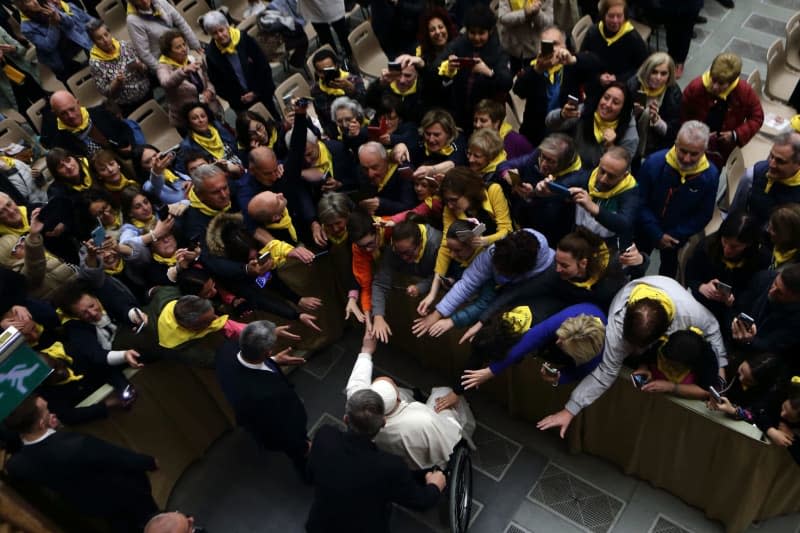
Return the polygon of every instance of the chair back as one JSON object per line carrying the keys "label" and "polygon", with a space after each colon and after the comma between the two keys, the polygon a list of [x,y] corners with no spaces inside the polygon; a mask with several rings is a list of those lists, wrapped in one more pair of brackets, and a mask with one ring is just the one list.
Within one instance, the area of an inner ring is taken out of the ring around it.
{"label": "chair back", "polygon": [[350,44],[354,58],[362,74],[376,79],[380,78],[382,69],[386,67],[388,62],[388,58],[382,49],[373,31],[369,21],[365,21],[357,26],[348,36],[348,41]]}

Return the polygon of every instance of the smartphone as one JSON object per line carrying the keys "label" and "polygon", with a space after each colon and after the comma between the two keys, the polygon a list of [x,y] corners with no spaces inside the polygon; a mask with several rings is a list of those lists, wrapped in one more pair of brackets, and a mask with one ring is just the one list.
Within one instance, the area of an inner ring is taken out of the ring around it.
{"label": "smartphone", "polygon": [[712,386],[709,386],[709,391],[713,399],[717,404],[720,404],[724,402],[722,402],[722,398],[719,392]]}
{"label": "smartphone", "polygon": [[105,228],[100,223],[91,233],[92,238],[94,246],[98,248],[102,246],[104,242],[106,234]]}
{"label": "smartphone", "polygon": [[647,376],[640,374],[631,374],[631,378],[634,388],[641,389],[648,381]]}
{"label": "smartphone", "polygon": [[331,82],[339,77],[339,69],[332,67],[327,68],[323,69],[323,80],[327,83]]}
{"label": "smartphone", "polygon": [[323,250],[314,254],[314,259],[316,259],[322,256],[329,254],[330,251],[328,250]]}
{"label": "smartphone", "polygon": [[168,217],[170,213],[169,212],[169,206],[166,204],[162,204],[156,208],[156,213],[159,220],[163,221],[167,220]]}
{"label": "smartphone", "polygon": [[393,72],[400,72],[402,71],[402,67],[401,63],[394,61],[392,61],[387,64],[388,71]]}
{"label": "smartphone", "polygon": [[578,106],[580,102],[579,98],[575,97],[574,95],[568,94],[567,97],[568,103],[570,103],[576,106]]}
{"label": "smartphone", "polygon": [[516,169],[509,169],[507,172],[509,178],[513,187],[515,187],[519,186],[521,182],[521,178],[518,170]]}
{"label": "smartphone", "polygon": [[554,42],[551,40],[541,40],[541,49],[540,51],[542,56],[551,56],[554,52]]}
{"label": "smartphone", "polygon": [[177,154],[180,148],[181,144],[179,143],[158,154],[158,158],[161,158],[169,154]]}
{"label": "smartphone", "polygon": [[635,244],[632,244],[626,248],[623,253],[624,254],[628,254],[626,253],[632,252],[635,246]]}
{"label": "smartphone", "polygon": [[755,319],[743,312],[737,315],[736,318],[745,328],[749,330],[755,323]]}
{"label": "smartphone", "polygon": [[550,366],[548,362],[543,362],[542,367],[546,373],[552,376],[557,376],[561,373],[560,372],[559,370]]}
{"label": "smartphone", "polygon": [[561,184],[554,182],[548,182],[547,185],[551,192],[557,195],[562,196],[567,198],[571,198],[571,194],[568,188]]}
{"label": "smartphone", "polygon": [[635,96],[634,103],[636,103],[643,107],[645,107],[647,103],[647,95],[642,91],[637,91],[636,95]]}
{"label": "smartphone", "polygon": [[732,293],[732,286],[718,281],[717,280],[714,284],[716,289],[725,296],[727,297],[731,295]]}
{"label": "smartphone", "polygon": [[460,68],[471,68],[478,63],[478,59],[471,57],[459,57],[458,60],[458,64]]}
{"label": "smartphone", "polygon": [[369,140],[377,142],[383,134],[384,132],[382,128],[377,126],[368,126],[368,136]]}
{"label": "smartphone", "polygon": [[269,251],[265,251],[265,252],[259,255],[257,259],[258,264],[262,265],[266,263],[270,258],[271,255]]}
{"label": "smartphone", "polygon": [[140,323],[137,327],[134,332],[134,334],[138,335],[142,330],[146,324],[144,321],[141,311],[135,307],[134,311],[137,317],[140,321]]}

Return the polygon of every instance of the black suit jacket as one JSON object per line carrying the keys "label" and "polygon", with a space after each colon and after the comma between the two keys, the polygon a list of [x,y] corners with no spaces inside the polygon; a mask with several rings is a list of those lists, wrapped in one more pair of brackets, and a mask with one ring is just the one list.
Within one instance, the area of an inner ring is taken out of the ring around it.
{"label": "black suit jacket", "polygon": [[378,450],[374,443],[367,439],[350,432],[344,433],[331,426],[323,426],[316,433],[311,450],[308,467],[315,489],[315,495],[306,525],[306,530],[311,533],[331,532],[368,533],[388,532],[391,503],[396,503],[417,510],[424,510],[432,507],[438,502],[440,491],[433,485],[422,485],[414,479],[411,472],[400,457]]}
{"label": "black suit jacket", "polygon": [[273,372],[251,369],[241,364],[237,357],[239,346],[237,342],[228,341],[219,349],[216,361],[217,378],[224,393],[234,410],[238,424],[250,433],[267,449],[285,451],[288,455],[303,456],[307,449],[307,437],[306,433],[307,415],[303,404],[290,383],[275,364]]}
{"label": "black suit jacket", "polygon": [[[118,151],[119,148],[131,147],[133,143],[133,133],[125,122],[117,118],[103,106],[87,108],[93,124],[108,139],[108,145],[103,147]],[[77,155],[85,157],[89,155],[86,144],[75,135],[65,130],[58,130],[55,114],[48,110],[44,115],[42,129],[41,142],[47,148],[61,147]]]}
{"label": "black suit jacket", "polygon": [[24,446],[10,458],[6,465],[9,476],[15,481],[46,487],[57,493],[80,512],[88,515],[114,519],[118,524],[121,519],[141,528],[150,516],[159,511],[153,500],[149,480],[145,472],[157,469],[155,458],[122,448],[91,436],[65,431],[60,431],[38,443]]}

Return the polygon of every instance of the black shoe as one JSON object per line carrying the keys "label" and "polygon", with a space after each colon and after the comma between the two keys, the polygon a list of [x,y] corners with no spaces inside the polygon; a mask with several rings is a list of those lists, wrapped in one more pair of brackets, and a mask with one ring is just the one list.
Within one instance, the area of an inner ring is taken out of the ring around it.
{"label": "black shoe", "polygon": [[727,9],[732,9],[736,6],[735,5],[733,0],[717,0],[718,3],[724,7],[729,8]]}
{"label": "black shoe", "polygon": [[695,23],[698,24],[705,24],[709,21],[708,20],[705,16],[699,15],[697,15],[695,19]]}

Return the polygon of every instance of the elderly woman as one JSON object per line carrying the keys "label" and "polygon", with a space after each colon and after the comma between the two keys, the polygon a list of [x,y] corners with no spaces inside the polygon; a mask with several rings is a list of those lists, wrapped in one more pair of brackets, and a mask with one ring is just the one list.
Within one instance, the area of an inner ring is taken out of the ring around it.
{"label": "elderly woman", "polygon": [[209,79],[204,54],[190,54],[185,38],[182,33],[176,30],[169,30],[160,36],[159,45],[161,53],[156,71],[160,85],[165,89],[170,120],[172,124],[182,131],[186,131],[187,125],[180,112],[184,105],[190,102],[199,101],[206,104],[216,117],[222,117],[222,108],[216,96],[215,90]]}
{"label": "elderly woman", "polygon": [[331,119],[337,130],[329,132],[331,136],[342,142],[352,153],[356,153],[359,146],[368,141],[367,130],[368,120],[365,115],[362,105],[357,101],[346,96],[341,96],[332,101],[331,107]]}
{"label": "elderly woman", "polygon": [[504,192],[510,198],[510,185],[504,180],[499,180],[498,166],[506,161],[506,153],[504,149],[502,140],[497,131],[487,128],[482,128],[477,130],[471,135],[467,144],[467,155],[469,168],[481,176],[485,184],[500,183],[504,188]]}
{"label": "elderly woman", "polygon": [[634,95],[633,112],[637,120],[639,144],[636,154],[635,162],[653,152],[670,147],[674,142],[681,123],[680,117],[681,91],[675,80],[675,64],[669,54],[662,52],[656,52],[648,57],[641,66],[636,75],[628,81],[627,86],[630,94]]}
{"label": "elderly woman", "polygon": [[119,105],[124,115],[128,114],[143,103],[152,98],[152,90],[148,73],[148,68],[139,58],[131,44],[125,41],[120,41],[113,37],[102,20],[93,19],[87,26],[86,31],[94,44],[90,51],[89,58],[90,72],[100,93],[107,98]]}
{"label": "elderly woman", "polygon": [[433,176],[442,175],[457,165],[464,165],[467,161],[463,139],[452,115],[444,109],[434,108],[425,113],[420,124],[420,134],[422,138],[417,145],[409,147],[401,143],[395,146],[394,152],[401,161],[408,161],[417,166],[413,177]]}

